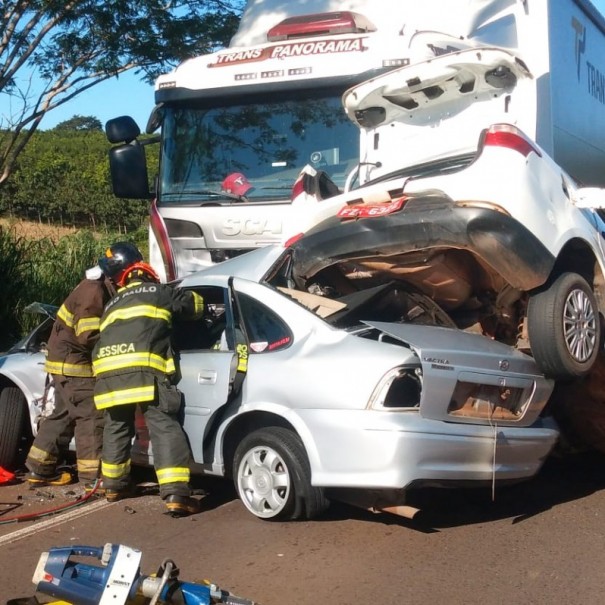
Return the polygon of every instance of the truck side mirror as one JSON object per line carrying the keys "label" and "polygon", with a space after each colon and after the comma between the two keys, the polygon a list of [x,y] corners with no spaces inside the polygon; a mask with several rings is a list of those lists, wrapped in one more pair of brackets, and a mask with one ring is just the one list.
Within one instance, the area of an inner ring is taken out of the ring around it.
{"label": "truck side mirror", "polygon": [[150,193],[145,151],[143,146],[135,140],[130,143],[114,147],[109,150],[109,158],[112,187],[114,195],[119,198],[140,199],[150,199],[154,196]]}
{"label": "truck side mirror", "polygon": [[129,143],[137,138],[141,133],[139,128],[134,119],[130,116],[120,116],[106,122],[105,130],[108,141],[113,144],[118,143]]}

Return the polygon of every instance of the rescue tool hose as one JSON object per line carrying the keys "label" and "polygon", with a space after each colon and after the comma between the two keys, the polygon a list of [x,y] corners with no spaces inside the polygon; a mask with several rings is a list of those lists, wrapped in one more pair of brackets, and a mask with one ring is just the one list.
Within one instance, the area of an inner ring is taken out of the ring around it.
{"label": "rescue tool hose", "polygon": [[92,489],[74,501],[66,503],[56,507],[42,511],[9,517],[5,519],[0,519],[0,525],[3,525],[11,523],[28,521],[52,515],[58,512],[75,508],[89,500],[98,490],[101,482],[98,478],[94,484]]}

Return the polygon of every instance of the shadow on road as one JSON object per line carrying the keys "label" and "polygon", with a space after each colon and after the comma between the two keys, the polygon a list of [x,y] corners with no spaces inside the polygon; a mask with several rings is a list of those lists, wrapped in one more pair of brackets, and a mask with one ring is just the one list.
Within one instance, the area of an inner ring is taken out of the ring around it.
{"label": "shadow on road", "polygon": [[407,504],[420,510],[412,520],[386,513],[375,513],[339,503],[333,503],[324,520],[363,519],[377,523],[401,525],[425,533],[437,532],[440,528],[455,527],[511,518],[513,523],[518,523],[549,510],[558,505],[583,498],[605,488],[605,455],[598,453],[572,454],[564,458],[549,458],[537,476],[522,483],[506,486],[496,486],[492,497],[492,487],[447,489],[443,488],[429,488],[410,490]]}
{"label": "shadow on road", "polygon": [[[426,488],[410,490],[406,504],[419,510],[412,520],[387,513],[376,513],[334,500],[330,508],[314,522],[335,522],[353,519],[389,525],[398,525],[424,533],[433,533],[445,528],[477,524],[510,518],[513,524],[520,523],[566,502],[579,500],[605,488],[605,453],[584,453],[558,458],[550,457],[536,477],[519,484],[495,487],[493,498],[491,486],[470,488]],[[0,520],[18,513],[21,507],[29,513],[71,501],[75,498],[78,486],[40,490],[31,490],[22,478],[15,486],[3,487]],[[194,496],[200,497],[202,512],[213,510],[238,498],[231,480],[193,475],[191,480]],[[142,487],[141,495],[157,496],[158,491],[155,474],[152,468],[133,467],[133,480]]]}

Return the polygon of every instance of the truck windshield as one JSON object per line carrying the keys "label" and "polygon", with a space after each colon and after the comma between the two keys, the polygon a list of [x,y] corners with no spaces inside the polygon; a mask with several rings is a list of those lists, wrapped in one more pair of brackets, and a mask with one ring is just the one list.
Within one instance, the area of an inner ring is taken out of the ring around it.
{"label": "truck windshield", "polygon": [[356,166],[359,156],[359,130],[347,119],[341,103],[341,95],[330,97],[207,108],[199,108],[179,105],[166,107],[162,130],[162,151],[160,173],[160,204],[185,204],[233,201],[233,195],[245,195],[249,202],[289,200],[292,187],[301,169],[307,164],[326,172],[338,187],[342,189],[348,173]]}

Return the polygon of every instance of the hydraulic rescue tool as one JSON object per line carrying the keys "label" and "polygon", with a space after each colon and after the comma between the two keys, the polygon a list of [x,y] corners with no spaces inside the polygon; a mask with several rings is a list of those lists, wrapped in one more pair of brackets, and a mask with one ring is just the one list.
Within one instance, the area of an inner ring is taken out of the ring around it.
{"label": "hydraulic rescue tool", "polygon": [[[81,546],[55,547],[41,554],[32,580],[38,592],[48,596],[64,599],[58,605],[210,605],[214,604],[235,605],[256,605],[253,601],[235,596],[211,583],[190,583],[179,581],[179,570],[171,559],[164,560],[156,574],[148,576],[140,573],[141,551],[127,546],[108,543],[103,547]],[[18,605],[38,602],[31,599],[15,599],[6,605]],[[82,558],[93,557],[101,561],[101,566],[84,563]]]}

